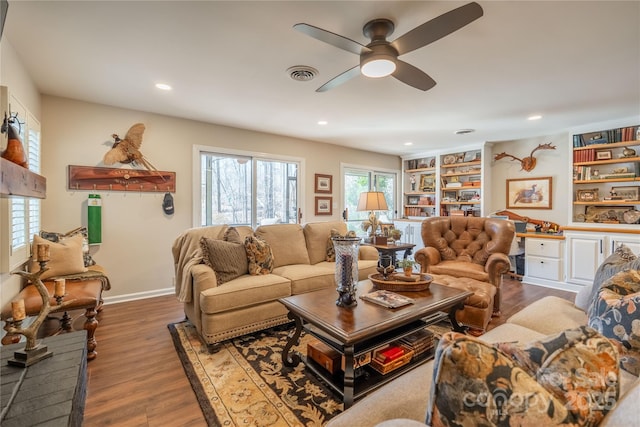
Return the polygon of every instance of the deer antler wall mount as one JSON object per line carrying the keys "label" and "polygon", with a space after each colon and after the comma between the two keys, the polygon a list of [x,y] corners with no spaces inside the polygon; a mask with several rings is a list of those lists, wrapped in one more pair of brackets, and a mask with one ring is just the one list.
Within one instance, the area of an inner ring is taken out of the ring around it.
{"label": "deer antler wall mount", "polygon": [[535,168],[537,161],[532,155],[538,150],[555,150],[556,146],[551,145],[551,142],[546,144],[539,144],[538,147],[534,148],[529,156],[522,159],[516,157],[505,152],[500,153],[495,156],[493,160],[499,160],[508,157],[513,161],[515,160],[520,161],[521,165],[521,170],[529,172]]}

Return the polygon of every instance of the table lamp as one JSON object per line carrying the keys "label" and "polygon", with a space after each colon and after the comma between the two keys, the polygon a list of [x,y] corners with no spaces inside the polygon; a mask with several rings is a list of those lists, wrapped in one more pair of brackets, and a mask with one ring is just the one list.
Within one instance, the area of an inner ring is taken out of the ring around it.
{"label": "table lamp", "polygon": [[379,224],[375,211],[387,211],[388,209],[384,193],[380,192],[362,192],[360,196],[357,208],[358,211],[370,211],[368,222],[366,220],[363,224],[363,228],[365,231],[370,227],[369,236],[372,242]]}

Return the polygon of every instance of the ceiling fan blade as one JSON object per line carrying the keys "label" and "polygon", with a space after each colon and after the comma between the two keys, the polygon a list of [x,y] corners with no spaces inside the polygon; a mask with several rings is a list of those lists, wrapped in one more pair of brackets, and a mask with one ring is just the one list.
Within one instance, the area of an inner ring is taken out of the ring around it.
{"label": "ceiling fan blade", "polygon": [[293,26],[294,29],[314,38],[349,52],[359,55],[363,52],[371,51],[370,49],[363,45],[353,40],[317,27],[304,23],[298,23]]}
{"label": "ceiling fan blade", "polygon": [[484,15],[483,10],[479,3],[473,2],[443,14],[431,20],[426,22],[401,36],[390,44],[397,49],[399,55],[405,54],[434,42],[447,35],[463,27]]}
{"label": "ceiling fan blade", "polygon": [[358,65],[340,74],[329,81],[317,89],[316,88],[316,92],[325,92],[336,87],[357,76],[360,75],[360,66]]}
{"label": "ceiling fan blade", "polygon": [[421,70],[412,65],[400,60],[396,60],[396,69],[392,75],[392,76],[406,84],[418,89],[425,91],[430,89],[436,85],[436,82],[428,75]]}

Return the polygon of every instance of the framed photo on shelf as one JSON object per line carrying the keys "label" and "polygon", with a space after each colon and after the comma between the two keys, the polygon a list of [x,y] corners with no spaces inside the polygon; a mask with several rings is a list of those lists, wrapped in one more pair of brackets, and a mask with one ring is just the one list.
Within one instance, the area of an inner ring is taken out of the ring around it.
{"label": "framed photo on shelf", "polygon": [[420,187],[421,191],[426,192],[436,191],[435,190],[434,178],[433,175],[421,175],[420,183]]}
{"label": "framed photo on shelf", "polygon": [[592,202],[599,201],[599,190],[596,188],[592,189],[588,189],[576,190],[576,200],[582,202]]}
{"label": "framed photo on shelf", "polygon": [[315,174],[315,193],[325,193],[332,194],[332,175]]}
{"label": "framed photo on shelf", "polygon": [[478,194],[476,191],[461,191],[460,194],[460,200],[463,201],[469,201],[474,200],[474,196],[475,197],[477,198]]}
{"label": "framed photo on shelf", "polygon": [[316,196],[315,199],[315,215],[332,215],[332,197],[322,196]]}
{"label": "framed photo on shelf", "polygon": [[615,194],[619,200],[630,201],[635,201],[640,200],[640,186],[621,186],[617,187],[611,187],[611,195]]}
{"label": "framed photo on shelf", "polygon": [[607,160],[612,159],[612,151],[610,150],[598,150],[600,151],[596,151],[596,160]]}
{"label": "framed photo on shelf", "polygon": [[457,192],[455,191],[444,191],[443,194],[443,201],[452,202],[458,201],[457,200]]}
{"label": "framed photo on shelf", "polygon": [[407,204],[410,205],[418,205],[420,200],[420,197],[418,196],[408,196],[407,199]]}
{"label": "framed photo on shelf", "polygon": [[507,179],[506,184],[507,209],[552,209],[552,177],[541,177],[539,178],[529,178]]}

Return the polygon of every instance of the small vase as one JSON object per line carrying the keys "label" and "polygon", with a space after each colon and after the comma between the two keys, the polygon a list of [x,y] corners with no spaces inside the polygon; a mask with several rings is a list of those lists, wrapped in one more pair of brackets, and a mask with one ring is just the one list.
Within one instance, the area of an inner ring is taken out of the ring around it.
{"label": "small vase", "polygon": [[334,247],[336,260],[335,263],[335,275],[336,289],[339,295],[335,305],[342,307],[351,307],[357,305],[356,292],[356,286],[359,277],[358,272],[358,255],[360,242],[360,238],[354,237],[331,237]]}
{"label": "small vase", "polygon": [[405,267],[404,270],[404,275],[408,277],[411,277],[413,272],[413,268],[411,267]]}
{"label": "small vase", "polygon": [[8,143],[6,149],[2,152],[1,157],[18,165],[27,168],[28,166],[27,157],[22,143],[19,137],[18,133],[13,126],[9,125],[8,128]]}

